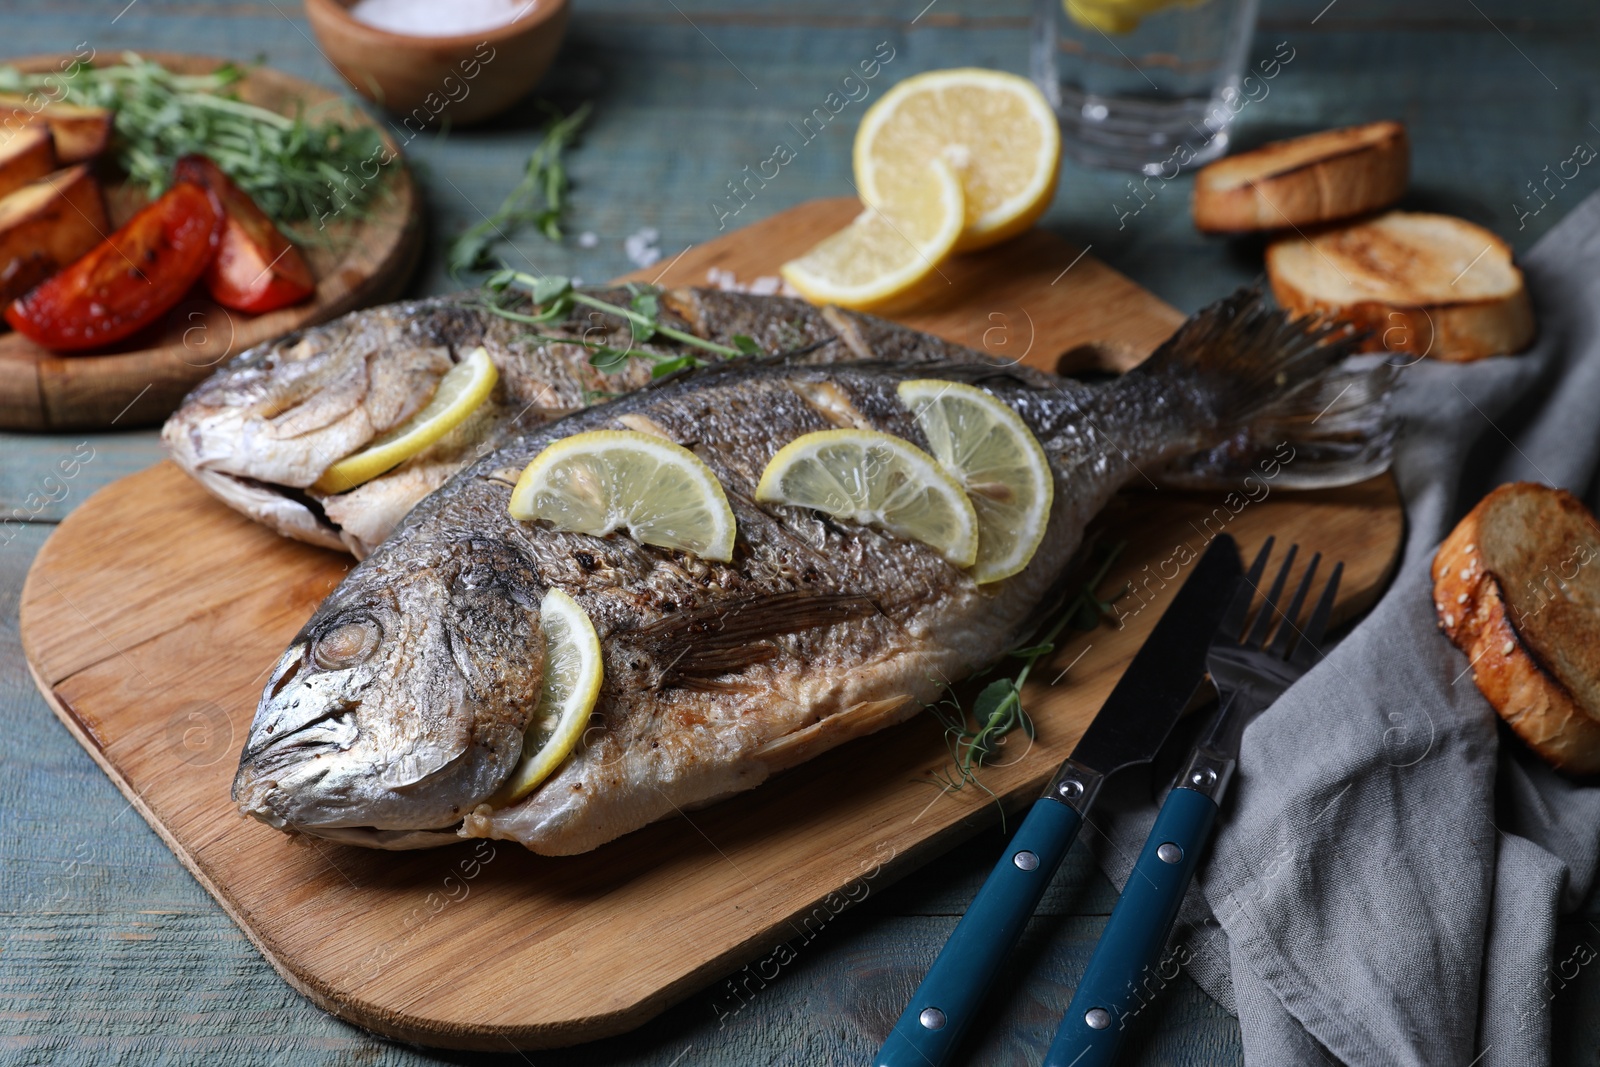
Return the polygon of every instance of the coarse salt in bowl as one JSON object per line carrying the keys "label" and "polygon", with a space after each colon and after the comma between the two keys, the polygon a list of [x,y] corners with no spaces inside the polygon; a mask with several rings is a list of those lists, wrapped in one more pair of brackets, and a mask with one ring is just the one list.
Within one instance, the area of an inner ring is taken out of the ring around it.
{"label": "coarse salt in bowl", "polygon": [[402,128],[415,132],[447,120],[453,124],[468,124],[490,118],[526,95],[550,67],[564,35],[569,11],[566,0],[304,0],[307,16],[324,54],[355,91],[396,115]]}

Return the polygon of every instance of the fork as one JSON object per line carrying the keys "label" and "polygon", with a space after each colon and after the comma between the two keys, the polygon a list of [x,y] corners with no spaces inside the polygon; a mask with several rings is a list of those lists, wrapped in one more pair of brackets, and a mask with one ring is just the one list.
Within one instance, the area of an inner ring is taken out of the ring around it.
{"label": "fork", "polygon": [[1244,728],[1322,657],[1320,643],[1327,629],[1344,566],[1338,562],[1302,630],[1295,625],[1313,584],[1322,555],[1314,554],[1285,611],[1278,606],[1298,552],[1298,544],[1290,546],[1249,632],[1239,637],[1275,542],[1269,537],[1238,587],[1207,654],[1207,670],[1220,696],[1218,710],[1160,811],[1043,1062],[1043,1067],[1102,1067],[1113,1062],[1127,1028],[1153,994],[1175,975],[1161,954],[1236,767]]}

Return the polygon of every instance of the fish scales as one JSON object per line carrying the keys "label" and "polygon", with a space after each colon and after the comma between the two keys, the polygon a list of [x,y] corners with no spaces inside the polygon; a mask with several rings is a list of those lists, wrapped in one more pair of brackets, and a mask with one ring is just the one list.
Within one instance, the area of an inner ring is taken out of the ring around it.
{"label": "fish scales", "polygon": [[[642,342],[629,320],[579,304],[565,317],[536,328],[491,312],[476,291],[368,308],[256,347],[224,365],[190,394],[162,430],[172,460],[222,501],[290,537],[365,557],[415,504],[470,462],[511,438],[605,397],[637,390],[651,380],[650,362],[636,357],[609,374],[593,367],[587,342],[634,348],[661,358],[711,354],[658,333]],[[745,335],[767,353],[794,352],[808,362],[826,363],[871,356],[870,343],[903,360],[984,359],[980,354],[860,313],[816,308],[799,300],[690,288],[660,292],[658,324],[728,347]],[[328,467],[420,411],[447,370],[480,345],[486,349],[500,376],[491,397],[469,420],[414,457],[349,492],[328,495],[311,488]],[[585,289],[588,296],[626,307],[635,294],[629,289]],[[533,307],[513,302],[510,310],[527,314]]]}
{"label": "fish scales", "polygon": [[[1002,656],[1065,570],[1088,523],[1123,483],[1200,452],[1215,476],[1237,476],[1225,446],[1244,449],[1255,423],[1276,426],[1322,401],[1321,385],[1351,346],[1347,334],[1265,313],[1248,293],[1192,321],[1145,366],[1108,385],[1090,386],[1027,370],[959,364],[725,365],[657,385],[533,430],[477,461],[431,495],[329,596],[281,659],[262,699],[234,788],[241,809],[280,827],[381,847],[429,845],[461,835],[502,837],[550,855],[582,852],[662,817],[756,786],[772,772],[912,714],[945,686]],[[924,448],[927,442],[894,390],[906,378],[929,376],[976,383],[1019,413],[1047,451],[1057,489],[1047,537],[1022,573],[983,587],[920,542],[804,509],[754,503],[755,485],[778,448],[846,417]],[[506,510],[515,477],[547,444],[576,432],[626,427],[638,417],[703,458],[726,491],[740,530],[733,560],[724,564],[641,544],[621,534],[598,538],[513,520]],[[482,803],[511,772],[542,678],[537,606],[548,588],[562,588],[587,611],[601,640],[605,677],[593,723],[573,756],[528,798],[499,810]],[[1387,461],[1383,446],[1320,461],[1323,485],[1365,477]],[[1387,395],[1375,370],[1357,397],[1330,408],[1341,435]]]}

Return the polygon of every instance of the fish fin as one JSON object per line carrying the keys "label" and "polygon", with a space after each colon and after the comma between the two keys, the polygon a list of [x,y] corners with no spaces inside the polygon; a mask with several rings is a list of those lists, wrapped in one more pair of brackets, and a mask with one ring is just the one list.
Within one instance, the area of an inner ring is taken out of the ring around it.
{"label": "fish fin", "polygon": [[709,605],[676,613],[634,631],[632,635],[665,664],[661,687],[705,688],[711,680],[774,658],[778,652],[774,638],[879,613],[877,605],[868,597],[850,594],[826,594],[799,590],[751,597],[731,604]]}
{"label": "fish fin", "polygon": [[1176,458],[1151,475],[1158,483],[1175,489],[1237,488],[1245,477],[1276,469],[1275,483],[1281,488],[1304,489],[1328,488],[1355,483],[1381,473],[1390,466],[1396,427],[1389,415],[1389,401],[1398,369],[1381,357],[1370,357],[1374,366],[1362,366],[1368,358],[1355,359],[1261,413],[1238,433],[1214,448]]}
{"label": "fish fin", "polygon": [[755,752],[755,756],[772,773],[794,766],[842,743],[877,731],[904,720],[920,710],[921,706],[911,694],[895,694],[885,698],[861,702],[767,743]]}
{"label": "fish fin", "polygon": [[910,364],[996,365],[998,360],[986,353],[873,315],[832,306],[821,308],[821,315],[831,326],[841,341],[859,361]]}
{"label": "fish fin", "polygon": [[834,329],[817,308],[798,298],[736,292],[705,288],[682,288],[663,291],[660,298],[662,308],[683,319],[695,336],[724,345],[737,344],[740,337],[751,339],[762,354],[773,355],[809,354],[821,350],[810,362],[832,363],[850,358],[836,337]]}
{"label": "fish fin", "polygon": [[1193,316],[1146,361],[1123,378],[1154,378],[1164,396],[1181,398],[1196,409],[1196,417],[1216,427],[1215,446],[1171,460],[1155,479],[1174,488],[1232,488],[1274,460],[1282,467],[1275,479],[1280,486],[1305,489],[1351,484],[1373,476],[1388,468],[1395,434],[1388,408],[1397,370],[1381,357],[1352,358],[1366,335],[1347,324],[1313,316],[1295,318],[1287,311],[1269,308],[1259,285],[1242,288]]}

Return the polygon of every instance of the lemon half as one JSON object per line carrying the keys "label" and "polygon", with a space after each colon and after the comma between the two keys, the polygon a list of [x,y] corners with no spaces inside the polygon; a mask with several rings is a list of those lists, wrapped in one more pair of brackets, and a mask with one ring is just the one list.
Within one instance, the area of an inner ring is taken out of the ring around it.
{"label": "lemon half", "polygon": [[979,539],[973,578],[982,584],[1014,575],[1026,567],[1045,536],[1053,502],[1054,478],[1044,450],[1025,423],[1009,406],[985,391],[963,383],[926,379],[902,382],[896,389],[901,400],[912,410],[935,458],[965,489],[977,515]]}
{"label": "lemon half", "polygon": [[703,558],[726,562],[732,558],[736,532],[736,521],[717,477],[706,464],[686,448],[653,435],[632,431],[603,430],[581,433],[556,441],[542,451],[524,470],[511,495],[508,512],[517,520],[546,520],[557,529],[603,536],[622,529],[642,543],[690,552]]}
{"label": "lemon half", "polygon": [[540,701],[526,729],[521,759],[507,781],[487,803],[501,808],[522,798],[554,772],[576,746],[582,736],[603,682],[602,652],[596,632],[585,610],[561,589],[550,588],[540,604],[540,624],[545,644],[544,677]]}
{"label": "lemon half", "polygon": [[827,237],[801,257],[782,265],[780,274],[810,301],[863,310],[883,307],[937,282],[937,268],[954,247],[964,225],[965,207],[960,183],[950,168],[938,163],[922,168],[916,180],[898,188],[893,202],[867,197],[868,207],[847,227]]}
{"label": "lemon half", "polygon": [[407,421],[369,442],[367,446],[329,466],[311,488],[319,492],[333,494],[346,492],[384,473],[433,444],[462,422],[490,396],[498,380],[498,372],[486,349],[480,346],[445,373],[427,404]]}
{"label": "lemon half", "polygon": [[920,73],[897,84],[866,112],[857,133],[853,151],[854,176],[864,202],[896,206],[909,197],[934,162],[943,162],[953,168],[964,190],[965,219],[956,250],[969,250],[993,244],[1026,230],[1048,207],[1055,193],[1062,147],[1056,115],[1043,95],[1027,78],[973,67]]}
{"label": "lemon half", "polygon": [[808,433],[782,448],[766,466],[754,496],[757,501],[810,507],[838,518],[876,526],[929,545],[950,563],[963,568],[972,565],[978,552],[977,516],[964,490],[931,456],[896,436],[869,430],[841,429]]}

